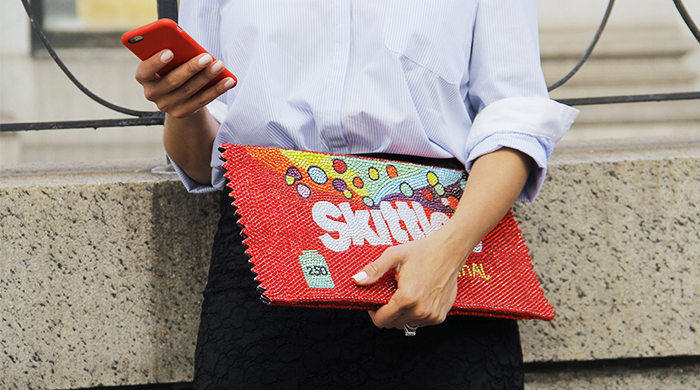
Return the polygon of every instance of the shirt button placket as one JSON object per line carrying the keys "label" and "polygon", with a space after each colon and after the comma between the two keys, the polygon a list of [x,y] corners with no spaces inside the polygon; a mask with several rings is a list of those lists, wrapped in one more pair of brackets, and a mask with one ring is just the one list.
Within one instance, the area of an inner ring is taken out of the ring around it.
{"label": "shirt button placket", "polygon": [[321,131],[321,136],[332,153],[348,153],[348,142],[345,137],[342,122],[342,110],[343,98],[349,60],[350,47],[352,0],[336,0],[333,12],[335,21],[331,39],[333,44],[332,57],[330,64],[331,68],[329,73],[331,76],[327,83],[328,87],[324,117],[323,127]]}

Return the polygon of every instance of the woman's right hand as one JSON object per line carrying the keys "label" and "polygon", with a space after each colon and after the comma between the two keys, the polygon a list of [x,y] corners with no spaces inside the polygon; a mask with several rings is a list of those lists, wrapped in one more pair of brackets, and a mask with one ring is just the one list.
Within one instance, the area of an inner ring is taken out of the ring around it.
{"label": "woman's right hand", "polygon": [[136,80],[143,86],[146,99],[155,103],[159,110],[179,119],[188,118],[196,113],[212,101],[235,85],[234,79],[226,78],[206,89],[202,89],[211,80],[225,68],[222,61],[213,62],[210,54],[201,54],[193,58],[161,77],[156,73],[174,58],[172,51],[165,49],[146,60],[142,61],[136,71]]}

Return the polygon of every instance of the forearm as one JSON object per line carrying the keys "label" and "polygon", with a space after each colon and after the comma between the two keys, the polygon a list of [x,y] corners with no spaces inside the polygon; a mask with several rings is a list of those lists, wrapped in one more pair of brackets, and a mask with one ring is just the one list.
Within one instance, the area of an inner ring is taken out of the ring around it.
{"label": "forearm", "polygon": [[457,294],[457,280],[459,271],[473,249],[493,228],[503,217],[517,198],[527,180],[532,162],[531,158],[516,150],[505,148],[483,156],[474,162],[464,193],[452,218],[440,229],[428,237],[386,249],[378,259],[368,264],[352,278],[361,285],[371,285],[391,269],[395,269],[398,288],[388,303],[369,314],[377,327],[400,328],[405,324],[416,326],[434,325],[443,322],[454,302]]}
{"label": "forearm", "polygon": [[164,127],[163,142],[168,155],[187,175],[198,183],[206,184],[211,182],[211,157],[213,145],[219,127],[218,123],[205,107],[192,115],[185,118],[179,118],[166,114]]}
{"label": "forearm", "polygon": [[482,156],[475,161],[472,167],[465,190],[456,211],[451,219],[441,230],[449,246],[457,253],[462,253],[460,267],[474,248],[493,228],[503,217],[512,206],[525,185],[532,166],[532,159],[523,153],[509,148],[504,148]]}
{"label": "forearm", "polygon": [[161,77],[157,72],[174,59],[173,51],[166,49],[141,62],[136,72],[135,78],[144,88],[144,94],[147,99],[155,103],[160,110],[166,113],[163,138],[165,148],[170,158],[194,181],[204,184],[211,182],[211,156],[213,144],[220,124],[214,119],[206,108],[206,105],[235,86],[235,79],[228,77],[209,87],[203,88],[225,69],[222,61],[214,61],[210,54],[200,54]]}

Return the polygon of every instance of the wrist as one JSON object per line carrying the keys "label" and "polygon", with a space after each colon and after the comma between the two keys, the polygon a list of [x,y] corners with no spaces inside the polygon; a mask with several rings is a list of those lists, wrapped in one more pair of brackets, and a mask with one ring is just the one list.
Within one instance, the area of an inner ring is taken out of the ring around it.
{"label": "wrist", "polygon": [[166,113],[163,136],[163,143],[169,156],[190,178],[199,183],[209,183],[211,179],[211,162],[213,145],[219,125],[207,109],[202,109],[193,115],[183,118],[178,118]]}
{"label": "wrist", "polygon": [[435,234],[439,235],[445,248],[451,253],[456,255],[453,259],[453,265],[456,269],[460,269],[474,249],[478,245],[482,238],[478,233],[473,231],[468,225],[460,224],[456,221],[450,220],[439,230]]}
{"label": "wrist", "polygon": [[205,129],[209,120],[208,116],[212,116],[205,107],[187,116],[176,116],[166,112],[165,117],[164,125],[166,129],[169,128],[185,129],[190,130]]}

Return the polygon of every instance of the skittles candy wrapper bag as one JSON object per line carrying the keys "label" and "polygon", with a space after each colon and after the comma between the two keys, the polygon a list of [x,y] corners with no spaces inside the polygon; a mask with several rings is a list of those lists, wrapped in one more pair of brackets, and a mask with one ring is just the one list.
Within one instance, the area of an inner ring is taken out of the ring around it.
{"label": "skittles candy wrapper bag", "polygon": [[[262,299],[267,304],[324,308],[375,309],[388,302],[396,289],[394,275],[391,271],[371,286],[356,286],[351,277],[368,263],[378,258],[387,247],[421,239],[434,233],[453,215],[466,184],[466,171],[387,160],[264,147],[223,144],[221,150],[233,204],[237,207],[244,240]],[[457,298],[449,314],[473,315],[521,319],[551,319],[556,315],[545,297],[531,263],[529,252],[513,215],[510,211],[473,251],[459,274]]]}

